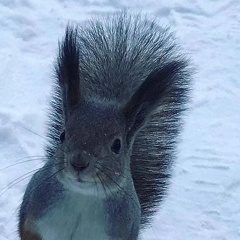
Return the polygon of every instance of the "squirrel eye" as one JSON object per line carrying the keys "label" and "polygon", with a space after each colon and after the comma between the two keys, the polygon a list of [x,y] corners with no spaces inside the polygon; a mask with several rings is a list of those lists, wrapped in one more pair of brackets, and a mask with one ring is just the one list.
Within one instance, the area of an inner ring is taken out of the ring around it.
{"label": "squirrel eye", "polygon": [[63,143],[65,139],[65,131],[63,131],[60,135],[60,142]]}
{"label": "squirrel eye", "polygon": [[112,152],[116,153],[114,154],[119,154],[121,147],[121,140],[119,139],[115,139],[111,147]]}

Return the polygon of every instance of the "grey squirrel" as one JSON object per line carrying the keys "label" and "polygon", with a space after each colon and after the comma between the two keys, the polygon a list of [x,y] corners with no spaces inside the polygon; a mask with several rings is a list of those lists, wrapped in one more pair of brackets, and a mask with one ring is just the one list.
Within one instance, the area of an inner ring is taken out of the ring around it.
{"label": "grey squirrel", "polygon": [[51,106],[48,134],[49,140],[46,149],[47,163],[34,174],[27,187],[21,206],[19,216],[19,232],[21,240],[134,240],[138,239],[140,229],[147,225],[165,194],[171,175],[172,164],[174,159],[177,140],[181,127],[182,114],[186,108],[189,97],[191,74],[188,60],[177,45],[169,29],[160,27],[154,22],[140,16],[123,13],[118,13],[113,16],[89,21],[83,25],[68,26],[63,40],[59,45],[59,51],[55,66],[56,78]]}

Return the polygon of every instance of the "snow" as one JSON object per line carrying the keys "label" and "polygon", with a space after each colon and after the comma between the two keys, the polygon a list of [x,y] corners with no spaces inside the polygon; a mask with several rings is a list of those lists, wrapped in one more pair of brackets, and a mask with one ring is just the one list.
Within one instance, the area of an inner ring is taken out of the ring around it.
{"label": "snow", "polygon": [[[150,227],[142,232],[142,239],[155,240],[173,239],[178,240],[194,239],[199,240],[205,239],[214,240],[235,240],[240,239],[240,173],[239,154],[240,142],[240,99],[240,37],[239,33],[240,25],[240,0],[198,0],[194,1],[186,0],[161,1],[155,0],[117,0],[87,0],[81,1],[69,0],[36,1],[32,0],[0,0],[0,97],[1,101],[0,110],[0,240],[17,240],[17,211],[26,185],[32,174],[42,163],[43,149],[46,131],[46,115],[51,93],[51,85],[53,77],[53,70],[52,63],[56,57],[57,43],[63,35],[65,27],[68,22],[80,22],[95,15],[107,13],[124,7],[129,10],[146,12],[151,17],[155,17],[157,21],[171,25],[184,49],[190,54],[197,72],[194,79],[191,107],[185,119],[185,128],[183,132],[171,187],[168,195]],[[36,135],[26,129],[33,130]],[[9,166],[16,163],[20,163],[14,166]]]}

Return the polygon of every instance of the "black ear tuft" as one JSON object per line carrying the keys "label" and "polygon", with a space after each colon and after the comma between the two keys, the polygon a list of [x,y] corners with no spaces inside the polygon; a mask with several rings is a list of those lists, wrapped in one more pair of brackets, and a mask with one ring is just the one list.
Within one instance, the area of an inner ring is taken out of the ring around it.
{"label": "black ear tuft", "polygon": [[162,67],[152,72],[140,86],[136,92],[133,95],[129,102],[125,106],[123,111],[127,122],[126,130],[127,134],[127,141],[130,142],[136,133],[145,123],[154,111],[163,103],[165,99],[171,95],[171,93],[174,89],[178,83],[188,72],[184,69],[188,66],[187,61],[177,61],[177,60],[166,64]]}
{"label": "black ear tuft", "polygon": [[59,53],[56,66],[55,68],[58,81],[60,86],[62,90],[63,98],[63,106],[64,110],[65,118],[67,118],[72,109],[78,106],[82,99],[80,87],[80,81],[79,58],[79,49],[77,40],[78,32],[77,28],[72,27],[68,26],[67,27],[64,40],[59,44]]}

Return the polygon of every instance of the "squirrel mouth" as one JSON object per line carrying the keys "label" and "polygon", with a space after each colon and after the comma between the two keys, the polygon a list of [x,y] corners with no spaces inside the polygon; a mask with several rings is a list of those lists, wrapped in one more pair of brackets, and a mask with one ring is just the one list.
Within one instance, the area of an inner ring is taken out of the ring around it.
{"label": "squirrel mouth", "polygon": [[78,183],[83,183],[84,181],[80,178],[79,177],[76,179]]}

